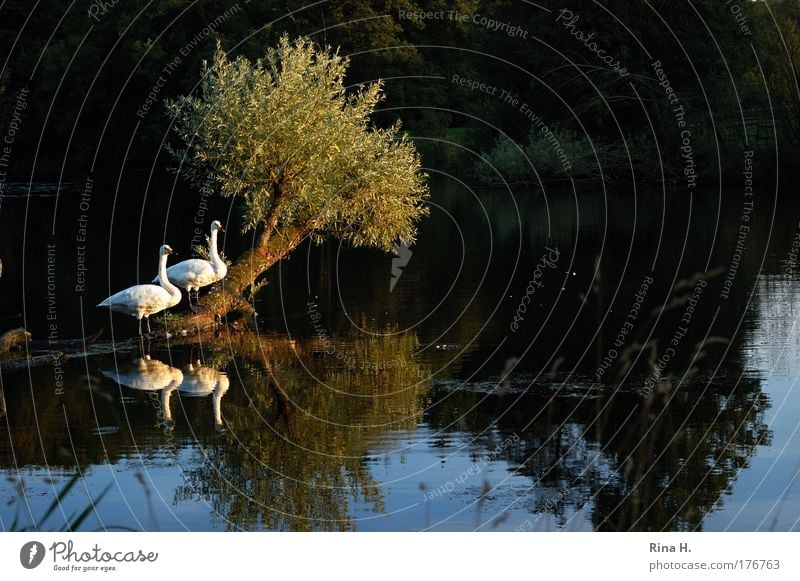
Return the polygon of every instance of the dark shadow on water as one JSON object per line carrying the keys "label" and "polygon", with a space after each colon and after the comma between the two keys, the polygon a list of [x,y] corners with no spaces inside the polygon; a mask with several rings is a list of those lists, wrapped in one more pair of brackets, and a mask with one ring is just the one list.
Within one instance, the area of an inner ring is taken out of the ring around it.
{"label": "dark shadow on water", "polygon": [[[317,339],[299,340],[235,334],[213,346],[172,346],[169,351],[154,348],[150,356],[96,357],[89,376],[78,376],[78,365],[70,367],[74,378],[62,398],[35,389],[33,399],[16,385],[6,388],[14,458],[7,442],[0,449],[2,469],[13,469],[14,462],[68,472],[75,466],[118,462],[137,457],[181,465],[182,481],[172,493],[176,505],[199,503],[209,506],[215,526],[235,530],[348,530],[360,527],[351,514],[354,502],[373,515],[385,513],[392,488],[376,479],[373,466],[405,451],[404,436],[424,427],[433,460],[440,440],[446,448],[458,440],[475,463],[487,457],[506,466],[507,474],[525,478],[526,485],[507,488],[495,477],[463,501],[476,507],[476,519],[494,519],[491,527],[537,521],[546,512],[564,527],[580,512],[599,530],[695,530],[727,493],[757,446],[770,443],[763,416],[768,405],[755,378],[744,378],[731,394],[723,382],[708,389],[702,381],[663,382],[651,396],[606,388],[564,387],[556,376],[545,381],[519,377],[476,385],[430,379],[430,366],[420,361],[416,336],[405,334],[334,340],[335,349]],[[113,520],[114,508],[98,505],[98,512]],[[39,427],[27,422],[36,404]],[[502,495],[502,512],[489,500]],[[428,519],[413,528],[436,525]]]}
{"label": "dark shadow on water", "polygon": [[[550,192],[548,205],[540,191],[470,193],[449,182],[434,186],[434,208],[398,277],[391,256],[329,244],[305,246],[269,274],[269,285],[255,298],[261,326],[274,334],[222,334],[194,343],[159,345],[69,361],[64,367],[64,393],[57,392],[51,366],[2,376],[6,416],[1,415],[0,466],[4,476],[65,476],[81,465],[94,492],[108,484],[110,466],[133,498],[144,490],[133,474],[141,475],[151,496],[124,509],[122,494],[98,508],[105,522],[139,528],[253,530],[447,529],[496,529],[697,530],[724,504],[740,478],[771,440],[769,381],[751,357],[756,344],[773,354],[793,343],[761,328],[767,315],[788,325],[785,303],[799,293],[794,286],[775,291],[772,278],[751,297],[760,277],[794,277],[783,268],[784,246],[764,254],[771,239],[792,240],[797,225],[792,218],[773,225],[763,214],[752,218],[749,240],[728,297],[720,298],[736,241],[735,231],[709,232],[708,223],[736,223],[740,206],[719,203],[713,195],[694,197],[690,220],[687,199],[678,194],[664,201],[654,192],[633,211],[627,190],[603,198],[596,191]],[[87,335],[109,327],[108,314],[88,309],[109,290],[137,282],[131,269],[108,263],[109,247],[98,238],[87,259],[94,273],[81,298],[66,292],[58,297],[60,338],[85,325]],[[510,326],[545,248],[558,248],[560,256],[514,331]],[[9,327],[20,319],[23,292],[10,259],[3,280],[4,321]],[[36,285],[25,291],[35,338],[47,336],[46,297]],[[652,276],[639,316],[618,357],[609,357],[645,279]],[[113,254],[151,276],[154,249],[114,245]],[[654,366],[675,339],[699,279],[706,283],[669,363],[654,376]],[[39,223],[31,225],[30,281],[45,272],[46,253],[36,251]],[[481,466],[481,474],[457,490],[452,480],[471,465]],[[56,274],[73,285],[73,263],[59,258]],[[129,338],[136,322],[115,318],[115,334]],[[2,250],[12,256],[8,240],[23,235],[19,223],[7,223],[9,235]],[[70,249],[74,232],[60,232],[59,248]],[[179,226],[169,231],[178,241],[192,238]],[[158,524],[148,515],[150,502],[157,503]],[[454,489],[425,502],[439,487]],[[54,491],[41,485],[37,492],[50,499]],[[0,502],[16,496],[7,484]]]}

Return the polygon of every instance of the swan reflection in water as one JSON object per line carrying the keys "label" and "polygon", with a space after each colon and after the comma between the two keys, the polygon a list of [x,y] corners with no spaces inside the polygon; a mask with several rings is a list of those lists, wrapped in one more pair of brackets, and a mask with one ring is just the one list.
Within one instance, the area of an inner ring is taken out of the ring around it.
{"label": "swan reflection in water", "polygon": [[221,400],[230,387],[229,379],[226,373],[210,367],[203,367],[200,362],[196,361],[185,366],[182,373],[183,379],[177,390],[185,397],[206,397],[213,394],[213,410],[215,426],[220,431],[223,427],[221,408]]}
{"label": "swan reflection in water", "polygon": [[115,369],[107,370],[100,370],[101,374],[111,379],[120,385],[139,391],[159,391],[165,389],[176,389],[183,380],[183,373],[179,369],[146,355],[129,362],[121,364]]}
{"label": "swan reflection in water", "polygon": [[203,366],[197,361],[186,366],[182,370],[146,355],[130,362],[119,365],[117,369],[107,370],[99,370],[101,374],[111,379],[120,385],[139,391],[160,392],[160,413],[166,427],[173,428],[174,424],[170,403],[172,394],[177,391],[184,397],[205,397],[212,395],[213,416],[215,427],[219,430],[224,429],[221,410],[221,400],[230,387],[229,379],[226,373],[210,367]]}

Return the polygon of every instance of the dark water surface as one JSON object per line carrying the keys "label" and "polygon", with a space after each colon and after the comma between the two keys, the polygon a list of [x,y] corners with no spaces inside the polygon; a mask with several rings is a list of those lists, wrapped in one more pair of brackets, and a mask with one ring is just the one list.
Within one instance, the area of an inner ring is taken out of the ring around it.
{"label": "dark water surface", "polygon": [[563,190],[474,192],[440,177],[433,181],[432,211],[405,265],[382,253],[325,245],[305,245],[269,274],[269,285],[257,296],[258,334],[220,334],[194,345],[178,335],[175,345],[154,345],[144,354],[130,344],[137,322],[93,307],[111,292],[154,276],[158,247],[164,240],[186,257],[197,220],[205,231],[213,218],[226,222],[225,253],[234,257],[249,241],[237,231],[237,210],[214,200],[170,199],[171,181],[149,184],[132,179],[78,185],[58,195],[4,197],[0,206],[1,330],[24,325],[38,338],[74,339],[103,330],[102,341],[113,341],[118,351],[2,375],[5,414],[0,420],[0,529],[21,528],[37,523],[77,469],[83,474],[41,528],[60,529],[108,489],[82,524],[83,529],[126,527],[149,530],[796,530],[800,528],[799,437],[800,277],[792,250],[800,216],[800,204],[781,192],[760,191],[751,214],[743,211],[744,196],[737,190],[698,192]]}

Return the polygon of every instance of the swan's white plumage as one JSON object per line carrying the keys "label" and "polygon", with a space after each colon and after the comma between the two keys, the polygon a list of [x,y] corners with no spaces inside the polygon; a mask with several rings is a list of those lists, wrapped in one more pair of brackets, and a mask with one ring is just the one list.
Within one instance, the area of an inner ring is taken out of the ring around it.
{"label": "swan's white plumage", "polygon": [[[167,269],[167,277],[173,284],[190,292],[197,291],[201,288],[222,280],[227,274],[227,266],[218,253],[217,241],[218,233],[222,228],[221,222],[215,220],[211,225],[209,256],[211,260],[197,259],[189,259],[178,263]],[[161,277],[157,276],[151,282],[158,283]]]}
{"label": "swan's white plumage", "polygon": [[146,358],[139,358],[129,363],[120,365],[117,369],[103,370],[99,372],[123,386],[142,391],[158,391],[164,389],[175,389],[185,380],[181,370],[154,359]]}
{"label": "swan's white plumage", "polygon": [[[189,291],[198,290],[222,279],[227,273],[227,267],[223,268],[224,273],[222,274],[215,270],[212,264],[208,261],[201,259],[190,259],[181,262],[167,269],[167,275],[170,281],[179,287]],[[158,282],[160,277],[155,277],[154,282]]]}
{"label": "swan's white plumage", "polygon": [[181,370],[155,359],[151,359],[149,355],[137,359],[131,362],[121,365],[116,369],[99,371],[105,376],[115,381],[120,385],[136,390],[161,393],[161,413],[164,424],[170,428],[174,425],[169,404],[171,395],[184,380]]}
{"label": "swan's white plumage", "polygon": [[230,387],[230,381],[226,373],[212,368],[202,366],[198,363],[190,364],[183,368],[183,380],[176,390],[184,397],[205,397],[213,394],[212,404],[215,426],[220,430],[223,425],[221,407],[221,400]]}
{"label": "swan's white plumage", "polygon": [[138,319],[149,316],[176,305],[180,300],[180,295],[172,295],[162,286],[150,284],[132,286],[109,297],[96,306],[101,307],[108,307],[113,311],[134,316]]}
{"label": "swan's white plumage", "polygon": [[166,272],[166,264],[168,256],[174,251],[167,245],[163,245],[160,249],[159,266],[159,271],[162,276],[160,285],[146,284],[133,286],[123,290],[109,297],[96,306],[101,307],[108,307],[112,311],[130,315],[136,317],[140,323],[139,331],[141,336],[141,320],[178,304],[181,299],[181,291],[171,283]]}
{"label": "swan's white plumage", "polygon": [[184,380],[178,388],[183,395],[191,397],[204,397],[212,393],[223,378],[227,381],[227,378],[224,373],[212,368],[190,363],[182,371]]}

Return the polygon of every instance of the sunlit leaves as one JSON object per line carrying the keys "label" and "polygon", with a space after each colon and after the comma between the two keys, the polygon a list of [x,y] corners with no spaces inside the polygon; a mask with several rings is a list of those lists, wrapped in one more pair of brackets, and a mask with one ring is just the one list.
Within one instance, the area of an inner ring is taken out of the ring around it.
{"label": "sunlit leaves", "polygon": [[399,124],[387,129],[372,128],[369,118],[383,97],[379,82],[350,91],[345,88],[347,59],[328,49],[318,49],[306,38],[291,42],[283,36],[278,47],[269,51],[265,58],[252,63],[243,57],[230,59],[219,47],[211,63],[206,63],[199,96],[187,96],[168,104],[184,148],[171,151],[179,162],[179,170],[197,186],[212,185],[222,196],[238,196],[244,200],[246,229],[264,228],[278,232],[284,227],[300,228],[317,239],[332,234],[357,246],[370,246],[390,251],[398,242],[414,240],[417,220],[428,212],[424,204],[428,192],[418,155],[412,143],[400,134]]}

